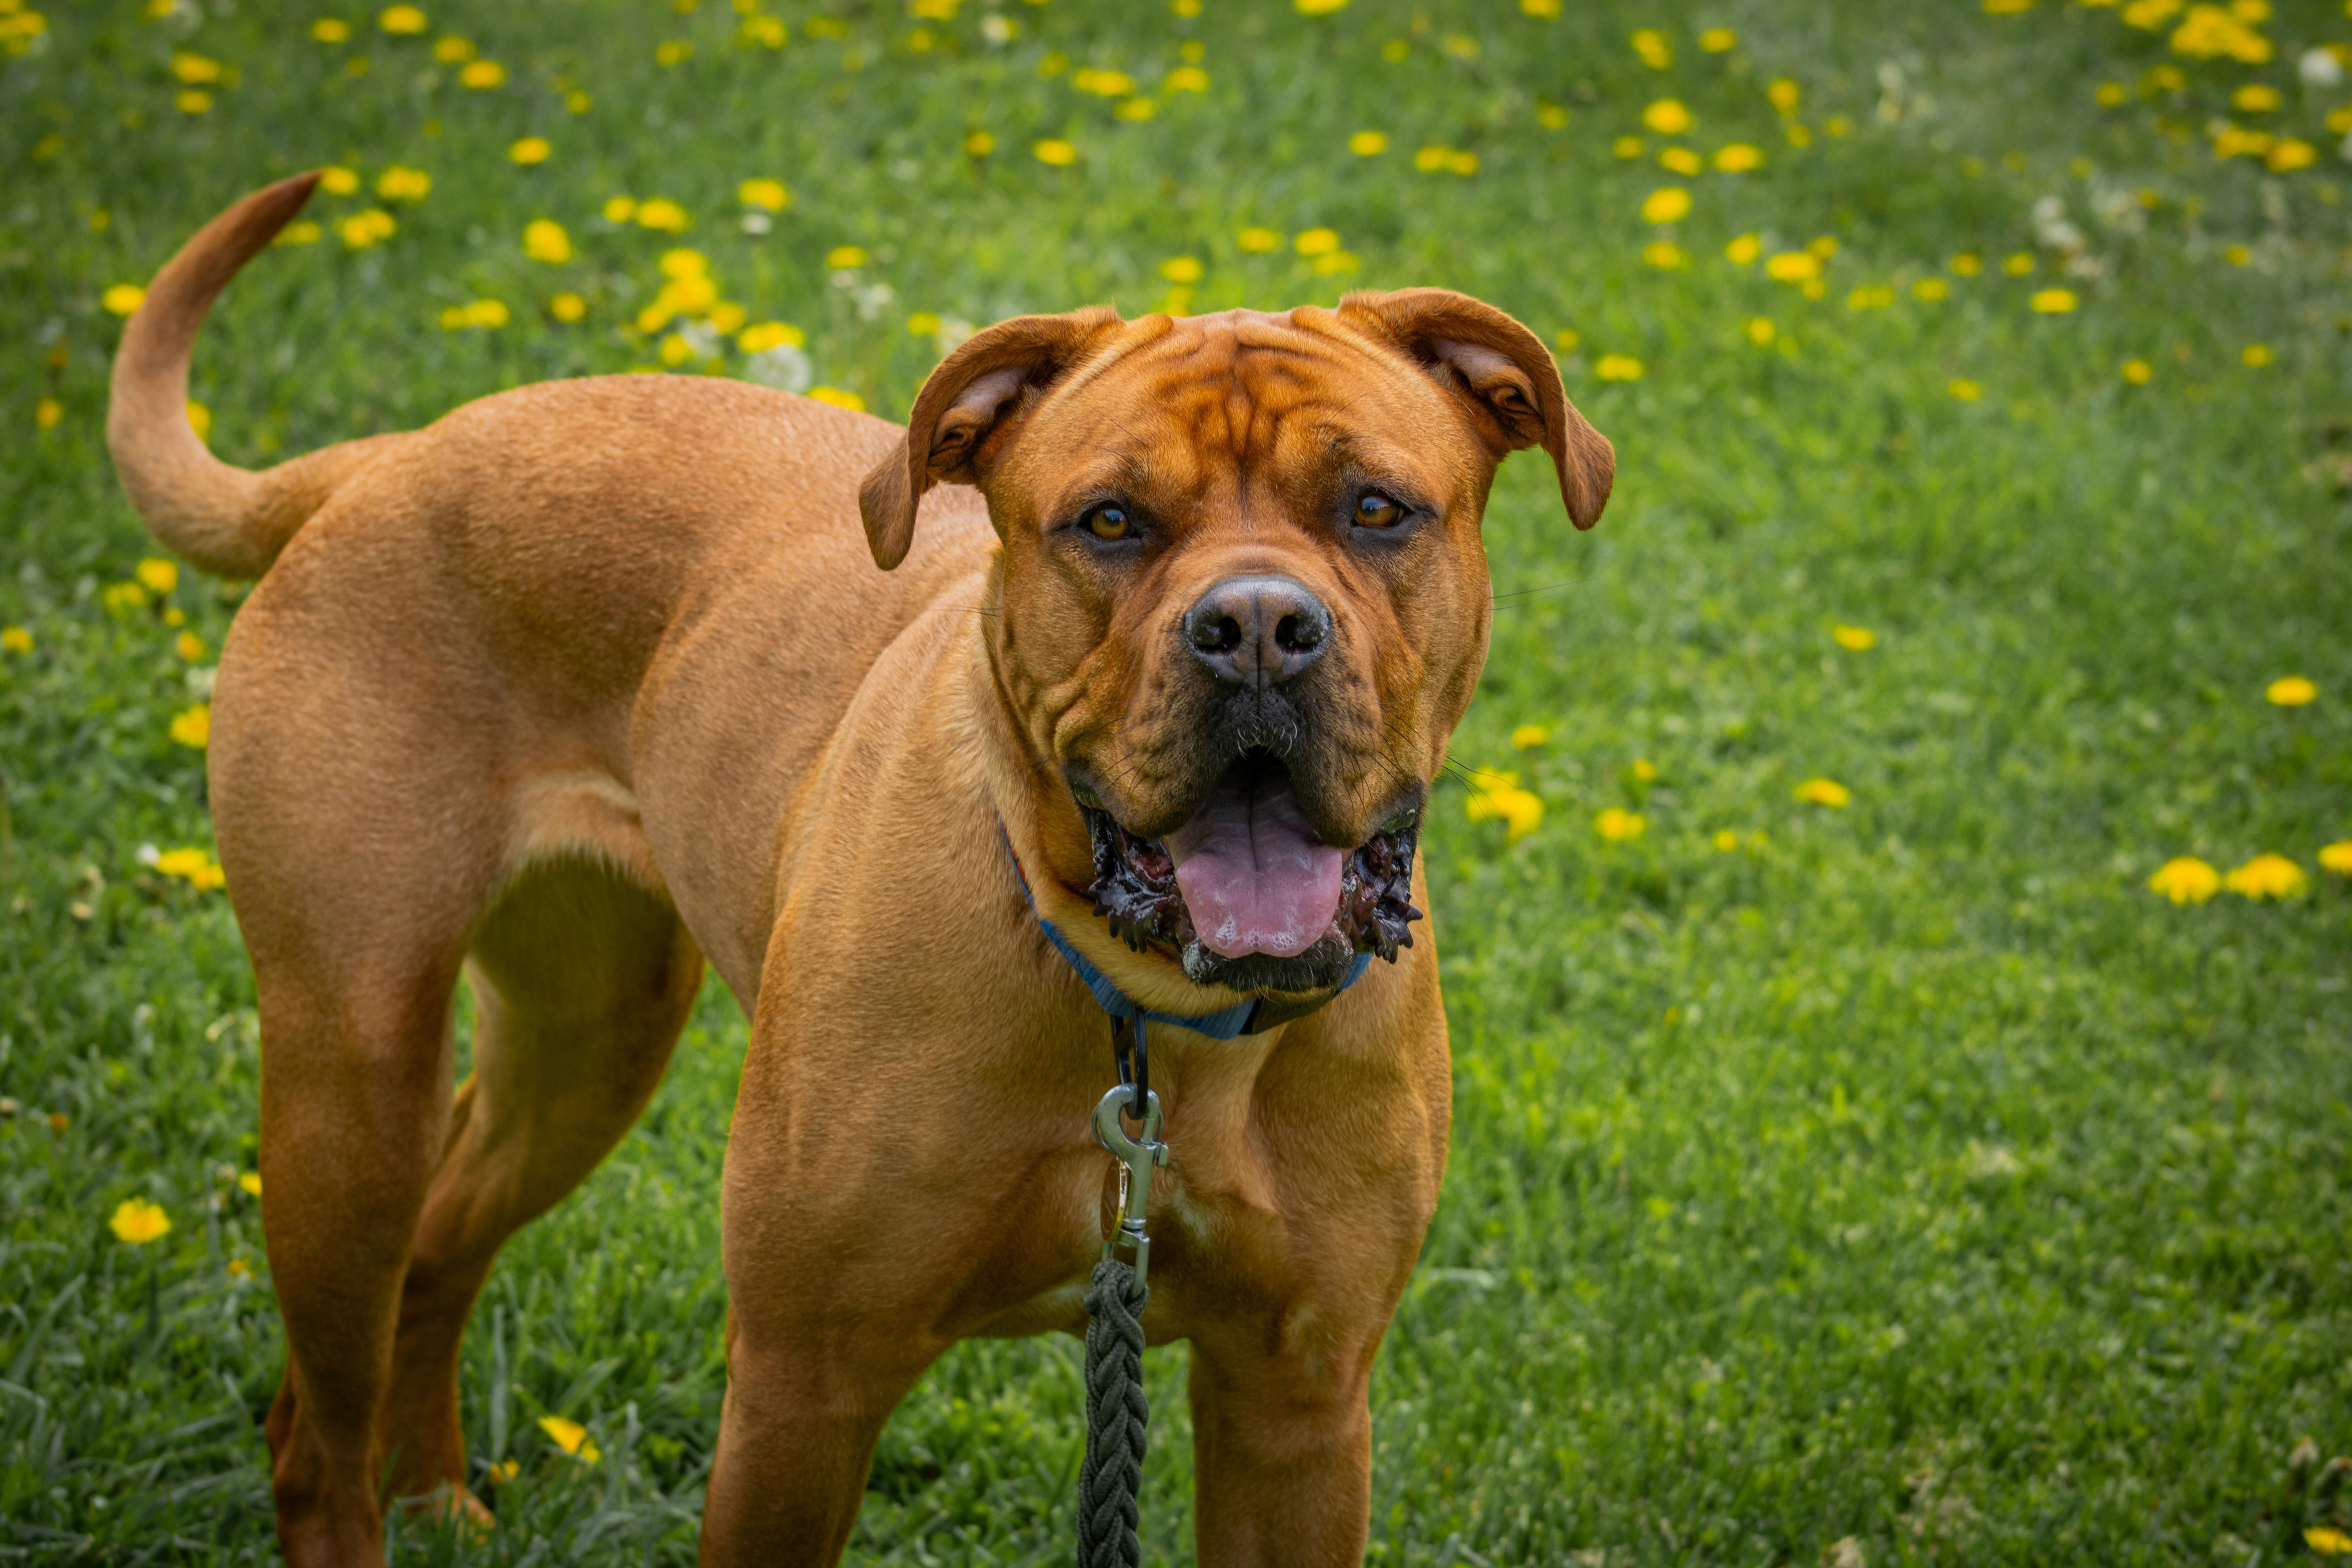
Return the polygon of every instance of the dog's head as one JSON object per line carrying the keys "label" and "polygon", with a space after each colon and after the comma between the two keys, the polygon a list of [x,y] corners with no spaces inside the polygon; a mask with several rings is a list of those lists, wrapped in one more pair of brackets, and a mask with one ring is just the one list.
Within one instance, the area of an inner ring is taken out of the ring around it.
{"label": "dog's head", "polygon": [[1487,647],[1491,598],[1479,525],[1496,465],[1512,449],[1541,446],[1554,462],[1566,510],[1580,529],[1597,521],[1612,484],[1613,449],[1570,405],[1550,356],[1530,331],[1499,310],[1449,290],[1352,294],[1338,309],[1122,321],[1108,308],[1008,321],[974,336],[935,369],[913,407],[905,445],[865,481],[860,502],[874,557],[887,570],[908,552],[920,494],[940,481],[979,485],[1004,548],[992,649],[998,679],[1040,774],[1061,780],[1093,840],[1097,909],[1130,943],[1165,948],[1195,981],[1257,994],[1328,991],[1360,951],[1391,956],[1408,935],[1411,856],[1427,789],[1470,698]]}

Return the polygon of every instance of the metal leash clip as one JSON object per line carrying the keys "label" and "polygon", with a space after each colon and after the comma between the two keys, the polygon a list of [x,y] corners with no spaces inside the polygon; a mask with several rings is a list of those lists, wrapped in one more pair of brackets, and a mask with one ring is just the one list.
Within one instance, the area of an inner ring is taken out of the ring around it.
{"label": "metal leash clip", "polygon": [[1153,1166],[1168,1163],[1169,1148],[1158,1139],[1163,1120],[1158,1095],[1145,1089],[1146,1109],[1141,1120],[1140,1139],[1129,1137],[1122,1125],[1121,1113],[1137,1093],[1132,1086],[1123,1084],[1108,1091],[1094,1114],[1093,1124],[1097,1142],[1119,1163],[1117,1226],[1104,1242],[1103,1259],[1111,1260],[1122,1237],[1133,1247],[1136,1284],[1146,1283],[1150,1242],[1144,1227]]}

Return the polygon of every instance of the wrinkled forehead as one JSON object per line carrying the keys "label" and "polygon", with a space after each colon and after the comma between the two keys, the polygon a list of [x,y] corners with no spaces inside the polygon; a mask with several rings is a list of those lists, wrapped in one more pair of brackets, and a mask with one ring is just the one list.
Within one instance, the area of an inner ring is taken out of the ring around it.
{"label": "wrinkled forehead", "polygon": [[1060,454],[1071,489],[1121,482],[1141,489],[1197,494],[1224,487],[1301,479],[1350,467],[1452,489],[1458,467],[1459,419],[1433,379],[1402,354],[1360,337],[1325,311],[1307,309],[1281,314],[1243,310],[1185,318],[1148,317],[1054,389],[1032,418],[1033,427]]}

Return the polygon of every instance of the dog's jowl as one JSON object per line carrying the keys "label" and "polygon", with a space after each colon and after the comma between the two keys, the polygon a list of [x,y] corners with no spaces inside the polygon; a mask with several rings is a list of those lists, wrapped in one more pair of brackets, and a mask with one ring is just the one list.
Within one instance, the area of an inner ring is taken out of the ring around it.
{"label": "dog's jowl", "polygon": [[[531,385],[254,474],[215,460],[184,416],[188,356],[210,301],[307,199],[309,175],[257,193],[202,231],[155,281],[123,338],[109,435],[125,488],[159,538],[200,568],[258,579],[222,654],[208,761],[220,855],[258,988],[265,1227],[290,1353],[268,1429],[281,1540],[294,1564],[376,1564],[392,1498],[473,1512],[457,1408],[459,1336],[500,1244],[590,1173],[652,1094],[709,962],[752,1019],[722,1192],[730,1374],[702,1532],[706,1563],[832,1563],[845,1542],[882,1423],[923,1369],[959,1338],[1076,1330],[1114,1194],[1089,1116],[1110,1080],[1109,1026],[1082,968],[1142,1009],[1232,1027],[1154,1026],[1150,1066],[1174,1157],[1152,1186],[1151,1341],[1188,1340],[1203,1563],[1353,1563],[1368,1530],[1369,1371],[1434,1205],[1447,1138],[1449,1066],[1417,836],[1427,792],[1482,668],[1490,611],[1480,520],[1496,465],[1513,448],[1543,447],[1575,524],[1594,522],[1610,492],[1612,450],[1571,408],[1543,346],[1502,311],[1437,289],[1350,296],[1337,308],[1126,321],[1102,308],[1001,322],[936,368],[902,427],[792,395],[710,377],[611,377]],[[461,973],[477,999],[472,1076],[452,1090],[452,998]]]}

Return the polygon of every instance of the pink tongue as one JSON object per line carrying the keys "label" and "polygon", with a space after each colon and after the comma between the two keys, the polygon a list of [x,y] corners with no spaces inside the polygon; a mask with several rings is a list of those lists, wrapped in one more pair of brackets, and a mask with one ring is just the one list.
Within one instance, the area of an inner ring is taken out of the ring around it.
{"label": "pink tongue", "polygon": [[1317,841],[1288,784],[1277,773],[1257,785],[1221,784],[1194,816],[1165,840],[1176,866],[1176,881],[1201,942],[1213,952],[1231,959],[1257,952],[1288,958],[1307,950],[1329,929],[1337,914],[1344,856],[1339,848]]}

